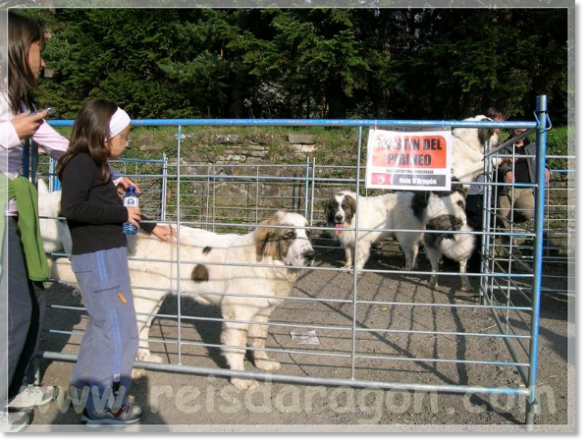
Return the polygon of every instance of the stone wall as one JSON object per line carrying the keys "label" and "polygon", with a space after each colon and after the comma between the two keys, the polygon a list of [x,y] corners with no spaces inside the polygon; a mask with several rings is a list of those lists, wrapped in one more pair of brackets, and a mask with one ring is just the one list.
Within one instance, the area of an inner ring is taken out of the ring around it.
{"label": "stone wall", "polygon": [[[311,177],[312,171],[307,169],[306,162],[318,153],[320,148],[314,135],[292,133],[281,137],[270,134],[259,134],[244,136],[240,134],[182,134],[181,155],[182,190],[181,195],[181,219],[185,221],[205,220],[209,221],[230,222],[264,220],[280,208],[305,214],[306,199],[311,199],[311,183],[307,184],[307,176]],[[167,211],[170,219],[175,218],[176,204],[176,183],[174,179],[176,156],[169,156],[169,163],[171,167],[168,185],[169,195]],[[149,134],[141,134],[132,141],[138,149],[154,157],[161,149]],[[316,185],[314,196],[316,201],[306,203],[310,210],[313,203],[320,224],[322,206],[320,200],[327,198],[333,191]],[[339,164],[344,164],[344,155],[349,163],[356,154],[356,142],[349,139],[348,144],[340,149]],[[355,178],[354,170],[348,170],[349,178]],[[190,174],[202,178],[187,178]]]}
{"label": "stone wall", "polygon": [[265,134],[246,136],[238,134],[182,134],[182,152],[187,161],[202,161],[202,154],[207,162],[215,164],[254,164],[265,163],[277,155],[290,159],[292,157],[301,161],[315,153],[317,148],[315,137],[311,135],[289,134],[286,138],[276,137],[271,134]]}

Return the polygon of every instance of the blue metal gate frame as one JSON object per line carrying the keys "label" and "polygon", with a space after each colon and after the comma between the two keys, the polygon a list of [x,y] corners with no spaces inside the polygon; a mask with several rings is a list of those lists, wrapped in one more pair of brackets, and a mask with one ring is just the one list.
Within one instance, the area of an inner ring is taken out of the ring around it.
{"label": "blue metal gate frame", "polygon": [[[182,126],[310,126],[333,127],[348,126],[357,127],[361,135],[363,128],[380,126],[399,127],[499,128],[511,129],[516,128],[535,129],[537,133],[536,173],[537,178],[534,235],[533,287],[531,305],[531,331],[529,365],[516,362],[521,374],[525,375],[526,386],[517,388],[449,385],[439,385],[355,380],[354,375],[357,294],[357,284],[358,274],[354,272],[354,315],[352,331],[353,342],[352,349],[352,375],[350,379],[332,379],[292,376],[251,372],[237,372],[228,370],[144,362],[136,362],[135,367],[164,371],[207,375],[234,376],[281,382],[290,382],[327,385],[425,391],[488,394],[502,394],[527,397],[526,424],[530,426],[534,423],[537,400],[537,380],[539,328],[544,232],[545,178],[545,163],[547,143],[547,131],[552,127],[547,112],[547,96],[539,96],[537,100],[535,121],[479,122],[451,120],[319,120],[256,119],[196,120],[183,119],[167,120],[132,120],[134,126],[177,126],[177,188],[179,192],[181,179],[179,163],[181,151],[181,136]],[[43,358],[65,361],[75,361],[77,356],[51,352],[43,352]],[[362,136],[359,136],[357,174],[355,182],[358,191],[360,187],[361,142]],[[312,196],[314,182],[320,180],[315,177],[315,169],[310,177],[308,161],[307,168],[306,199],[309,193],[309,180],[312,180]],[[24,158],[31,157],[31,169],[33,180],[36,174],[36,148]],[[49,121],[54,126],[72,126],[73,120]],[[512,337],[503,333],[502,337],[507,341]],[[177,214],[179,214],[180,199],[177,199]],[[177,287],[177,294],[181,298],[181,288]],[[356,228],[356,235],[365,229]],[[179,362],[181,362],[181,345],[179,348]],[[179,329],[179,345],[181,342],[181,333]],[[178,311],[179,319],[184,318]],[[498,307],[491,307],[494,312]],[[307,216],[307,200],[305,210]],[[509,347],[511,353],[515,352]]]}

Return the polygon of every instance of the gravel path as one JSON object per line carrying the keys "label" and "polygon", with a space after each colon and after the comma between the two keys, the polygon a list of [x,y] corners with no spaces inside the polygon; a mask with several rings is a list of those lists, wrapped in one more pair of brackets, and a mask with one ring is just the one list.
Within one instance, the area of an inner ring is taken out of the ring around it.
{"label": "gravel path", "polygon": [[[308,430],[404,431],[477,430],[522,430],[525,414],[525,399],[500,395],[399,391],[268,382],[253,391],[239,392],[222,377],[147,371],[146,376],[135,382],[131,393],[145,410],[143,423],[125,430],[172,431],[239,430],[243,431]],[[522,380],[515,366],[468,363],[472,361],[512,362],[511,357],[502,339],[485,335],[500,334],[491,312],[478,306],[478,296],[458,290],[459,277],[440,276],[440,287],[432,291],[426,287],[428,276],[384,273],[364,273],[359,280],[356,313],[356,328],[371,330],[356,332],[355,348],[356,354],[374,358],[356,358],[355,379],[392,382],[466,386],[495,386],[520,387]],[[292,294],[302,300],[287,300],[274,314],[272,322],[318,326],[336,326],[335,330],[281,326],[271,326],[267,347],[274,349],[271,356],[283,364],[279,374],[307,377],[348,379],[351,375],[352,330],[354,306],[352,300],[353,275],[339,272],[311,271],[303,273]],[[552,292],[543,292],[538,377],[541,406],[535,429],[569,432],[575,428],[574,404],[573,355],[567,349],[574,346],[574,320],[568,318],[568,311],[573,312],[573,296]],[[220,323],[211,321],[184,321],[181,327],[181,339],[201,344],[182,348],[182,364],[216,369],[222,362],[217,349],[201,345],[219,343]],[[45,332],[41,346],[48,351],[76,354],[87,317],[83,312],[52,308],[48,310],[46,330],[73,330],[75,335]],[[60,401],[37,411],[30,431],[64,430],[81,431],[89,429],[79,425],[79,414]],[[67,387],[72,364],[67,362],[43,360],[44,383]],[[79,297],[69,288],[55,283],[48,291],[49,304],[81,306]],[[178,333],[178,321],[166,318],[154,320],[150,339],[174,340]],[[219,318],[219,310],[183,298],[181,310],[184,315]],[[400,270],[404,259],[374,254],[369,264],[375,270]],[[154,343],[150,347],[168,363],[178,364],[177,345]],[[314,329],[320,344],[304,344],[292,337],[291,332],[305,333]],[[530,322],[529,317],[515,314],[509,319],[518,334],[527,334],[524,322]],[[319,265],[325,268],[341,267],[343,253],[335,252]],[[172,315],[177,312],[177,298],[169,295],[160,312]],[[547,284],[564,290],[565,280],[556,279]],[[429,333],[433,331],[481,334],[477,336]],[[424,257],[420,257],[420,270],[430,269]],[[457,266],[446,263],[443,270],[455,272]],[[365,302],[407,303],[389,306]],[[251,362],[246,362],[246,370],[256,371]],[[517,346],[520,357],[527,358]]]}

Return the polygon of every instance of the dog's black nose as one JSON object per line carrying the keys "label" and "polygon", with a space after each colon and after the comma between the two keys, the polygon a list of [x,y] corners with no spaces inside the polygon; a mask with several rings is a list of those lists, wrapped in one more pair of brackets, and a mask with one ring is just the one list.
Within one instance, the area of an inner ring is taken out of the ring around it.
{"label": "dog's black nose", "polygon": [[315,251],[312,249],[307,251],[302,255],[304,255],[304,259],[305,258],[308,260],[313,260],[315,256]]}
{"label": "dog's black nose", "polygon": [[343,216],[339,215],[336,215],[335,220],[337,222],[341,222],[343,220]]}

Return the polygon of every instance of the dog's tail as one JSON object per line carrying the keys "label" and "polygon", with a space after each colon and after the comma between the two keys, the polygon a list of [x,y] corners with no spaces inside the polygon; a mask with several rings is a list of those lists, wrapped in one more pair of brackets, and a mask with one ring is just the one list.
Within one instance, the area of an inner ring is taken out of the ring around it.
{"label": "dog's tail", "polygon": [[442,238],[439,242],[439,247],[443,254],[451,259],[459,262],[464,260],[468,260],[473,254],[475,242],[475,236],[471,234],[468,234],[468,232],[472,233],[473,231],[467,224],[459,230],[463,233],[458,233]]}
{"label": "dog's tail", "polygon": [[446,256],[457,261],[468,260],[473,253],[475,241],[475,236],[469,233],[473,232],[472,228],[467,224],[465,219],[460,219],[452,215],[444,215],[433,218],[427,222],[426,229],[432,231],[452,231],[450,232],[426,232],[424,236],[424,243],[427,248],[433,248],[441,251]]}

